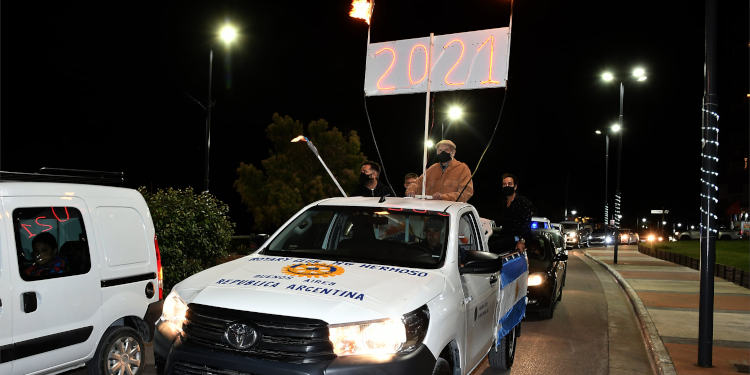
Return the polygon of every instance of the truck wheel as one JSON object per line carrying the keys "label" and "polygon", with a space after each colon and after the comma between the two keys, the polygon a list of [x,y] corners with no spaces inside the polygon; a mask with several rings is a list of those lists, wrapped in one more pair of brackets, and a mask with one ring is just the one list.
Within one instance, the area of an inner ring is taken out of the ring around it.
{"label": "truck wheel", "polygon": [[103,335],[93,358],[87,363],[88,373],[91,375],[111,375],[124,373],[136,375],[141,374],[145,360],[144,343],[139,333],[132,328],[125,326],[115,326],[107,329]]}
{"label": "truck wheel", "polygon": [[501,370],[506,370],[510,369],[514,361],[516,341],[516,331],[518,327],[517,325],[514,329],[501,339],[500,344],[491,348],[488,354],[489,363],[491,368]]}
{"label": "truck wheel", "polygon": [[446,359],[442,358],[438,358],[436,362],[435,366],[432,372],[432,375],[450,375],[452,372],[450,366],[450,365]]}

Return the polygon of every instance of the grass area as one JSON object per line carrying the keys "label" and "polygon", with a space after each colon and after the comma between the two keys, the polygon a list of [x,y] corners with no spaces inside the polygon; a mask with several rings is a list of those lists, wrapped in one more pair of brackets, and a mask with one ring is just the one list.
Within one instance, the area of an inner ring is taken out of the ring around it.
{"label": "grass area", "polygon": [[[716,240],[716,263],[730,266],[750,272],[750,242],[746,240]],[[657,249],[685,255],[696,259],[700,259],[699,246],[699,240],[682,240],[680,241],[656,244]]]}

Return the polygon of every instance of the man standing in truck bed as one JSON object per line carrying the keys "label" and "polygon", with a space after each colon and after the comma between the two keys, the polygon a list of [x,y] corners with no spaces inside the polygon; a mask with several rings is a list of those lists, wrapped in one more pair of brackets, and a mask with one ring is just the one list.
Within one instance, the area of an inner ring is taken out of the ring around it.
{"label": "man standing in truck bed", "polygon": [[[456,151],[456,147],[455,143],[449,140],[442,140],[436,144],[437,157],[438,163],[435,163],[426,170],[424,175],[417,178],[415,182],[408,187],[406,192],[406,196],[414,196],[418,194],[432,195],[432,199],[439,200],[467,202],[473,194],[473,183],[471,180],[471,172],[466,164],[454,159]],[[426,193],[422,193],[422,182],[425,177],[426,174]]]}

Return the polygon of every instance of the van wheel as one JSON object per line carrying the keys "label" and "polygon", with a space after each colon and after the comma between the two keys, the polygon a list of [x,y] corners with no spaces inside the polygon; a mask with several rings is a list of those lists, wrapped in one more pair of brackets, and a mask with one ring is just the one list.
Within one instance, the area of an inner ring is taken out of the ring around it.
{"label": "van wheel", "polygon": [[139,333],[132,328],[125,326],[109,327],[105,332],[98,346],[94,356],[87,364],[88,371],[90,375],[112,375],[124,373],[136,375],[141,374],[145,359],[144,343]]}
{"label": "van wheel", "polygon": [[491,368],[499,370],[506,370],[510,369],[514,361],[516,341],[516,330],[519,329],[520,322],[514,329],[501,339],[500,344],[492,347],[488,354],[489,364]]}
{"label": "van wheel", "polygon": [[437,359],[435,366],[432,372],[432,375],[450,375],[452,372],[450,366],[450,365],[447,360],[441,357]]}

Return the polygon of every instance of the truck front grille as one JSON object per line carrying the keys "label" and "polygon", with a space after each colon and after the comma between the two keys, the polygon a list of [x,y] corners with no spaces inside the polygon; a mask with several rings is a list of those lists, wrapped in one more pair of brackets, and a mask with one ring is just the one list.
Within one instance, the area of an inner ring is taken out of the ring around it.
{"label": "truck front grille", "polygon": [[[244,355],[249,357],[301,364],[315,363],[335,358],[332,343],[328,340],[329,334],[327,323],[321,320],[249,312],[195,304],[190,304],[183,327],[186,341],[211,348]],[[259,337],[255,344],[245,349],[238,349],[231,345],[225,336],[228,327],[234,323],[243,323],[254,327]]]}

